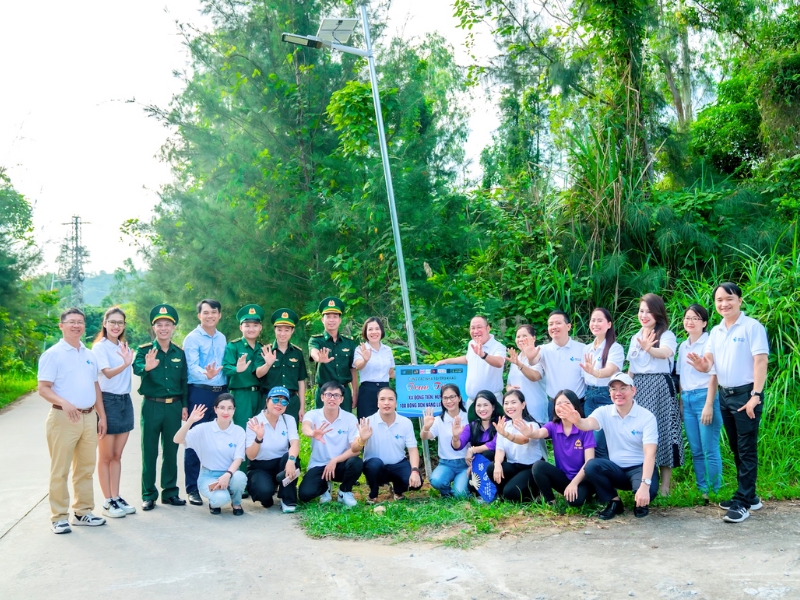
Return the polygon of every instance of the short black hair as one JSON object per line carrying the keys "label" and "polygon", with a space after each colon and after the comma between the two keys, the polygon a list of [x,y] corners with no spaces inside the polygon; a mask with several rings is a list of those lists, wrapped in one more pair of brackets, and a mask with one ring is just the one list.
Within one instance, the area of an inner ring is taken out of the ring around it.
{"label": "short black hair", "polygon": [[489,324],[488,319],[483,315],[477,314],[473,316],[471,320],[477,318],[482,319],[488,328]]}
{"label": "short black hair", "polygon": [[561,315],[561,317],[562,315],[566,324],[571,324],[571,320],[567,313],[565,311],[561,310],[552,310],[548,316],[548,321],[550,317]]}
{"label": "short black hair", "polygon": [[386,391],[390,391],[393,395],[396,401],[397,399],[397,393],[393,388],[386,386],[388,387],[383,387],[378,390],[378,394],[376,395],[380,396],[380,394]]}
{"label": "short black hair", "polygon": [[722,282],[715,287],[712,293],[712,299],[715,298],[716,292],[720,288],[729,294],[735,294],[738,298],[742,298],[743,294],[741,289],[735,283],[729,282]]}
{"label": "short black hair", "polygon": [[207,304],[212,310],[215,309],[221,312],[221,303],[216,300],[207,298],[200,301],[197,305],[197,314],[201,314],[203,304]]}
{"label": "short black hair", "polygon": [[218,395],[214,402],[214,408],[218,407],[221,402],[226,401],[231,401],[235,409],[236,403],[235,399],[233,395],[229,393],[223,393]]}
{"label": "short black hair", "polygon": [[381,320],[377,317],[372,316],[368,318],[364,323],[362,330],[362,336],[363,340],[367,341],[367,328],[370,323],[377,323],[380,329],[381,335],[381,341],[385,336],[385,329],[383,324]]}
{"label": "short black hair", "polygon": [[63,311],[60,316],[60,322],[64,322],[69,315],[74,314],[79,315],[83,317],[85,322],[86,317],[85,313],[80,309],[76,307],[72,307]]}
{"label": "short black hair", "polygon": [[333,389],[338,390],[344,397],[345,393],[345,387],[338,381],[333,380],[325,383],[320,387],[320,395],[321,395]]}
{"label": "short black hair", "polygon": [[700,305],[695,303],[690,305],[685,309],[684,314],[684,318],[689,310],[693,311],[697,316],[703,320],[706,324],[703,328],[704,333],[706,331],[709,319],[708,313],[706,309]]}

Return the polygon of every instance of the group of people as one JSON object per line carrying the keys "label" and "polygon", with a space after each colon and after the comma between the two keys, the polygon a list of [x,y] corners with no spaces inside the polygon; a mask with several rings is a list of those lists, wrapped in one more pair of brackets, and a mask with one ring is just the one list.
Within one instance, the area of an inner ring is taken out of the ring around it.
{"label": "group of people", "polygon": [[[242,337],[229,342],[216,327],[221,317],[221,303],[207,298],[197,304],[198,326],[185,337],[182,348],[172,342],[179,314],[170,304],[158,304],[149,314],[155,339],[133,351],[125,340],[125,313],[118,307],[109,308],[91,351],[82,343],[86,318],[80,309],[67,309],[60,317],[63,339],[40,357],[39,392],[52,406],[46,425],[51,460],[50,493],[52,531],[70,532],[67,477],[72,464],[74,493],[72,525],[102,526],[106,519],[94,515],[92,480],[96,462],[105,517],[120,518],[137,511],[120,496],[121,456],[133,424],[131,371],[141,377],[142,510],[153,510],[160,495],[162,505],[185,506],[177,485],[177,449],[183,443],[186,496],[190,504],[208,504],[213,515],[230,503],[234,515],[243,515],[242,498],[271,507],[276,495],[284,512],[293,512],[298,502],[332,502],[332,482],[338,482],[337,501],[350,508],[358,503],[352,489],[363,473],[369,488],[367,503],[377,502],[380,487],[389,484],[395,500],[423,485],[419,452],[412,422],[397,412],[397,395],[389,384],[396,365],[380,319],[372,317],[363,324],[361,344],[339,333],[345,303],[331,296],[319,304],[324,333],[309,338],[309,357],[316,365],[315,409],[305,411],[307,369],[304,353],[290,341],[300,318],[284,307],[271,314],[275,340],[267,346],[259,342],[265,313],[259,305],[246,305],[237,312]],[[570,337],[571,321],[565,311],[552,311],[547,322],[550,342],[537,347],[534,327],[522,324],[516,331],[516,350],[496,341],[484,316],[472,318],[467,353],[435,364],[467,364],[466,399],[457,385],[443,385],[438,416],[429,408],[421,424],[420,438],[438,441],[438,465],[429,475],[431,486],[444,496],[527,501],[540,497],[553,504],[559,492],[571,506],[580,506],[593,496],[604,505],[598,516],[607,520],[625,511],[617,491],[635,491],[635,516],[644,517],[654,496],[669,494],[671,469],[683,463],[682,421],[691,450],[698,488],[706,499],[721,487],[720,429],[724,424],[737,466],[738,489],[729,501],[721,502],[726,522],[741,522],[762,505],[756,494],[757,440],[769,350],[764,326],[741,312],[742,292],[734,283],[722,283],[714,289],[714,304],[723,321],[708,334],[708,312],[696,303],[686,308],[683,323],[687,338],[678,349],[662,298],[651,293],[642,297],[638,313],[641,330],[631,339],[627,354],[617,340],[611,314],[601,307],[592,311],[588,325],[595,339],[585,345]],[[298,429],[311,440],[311,456],[301,477]],[[156,486],[159,443],[161,447],[160,493]],[[551,440],[555,465],[547,462],[547,438]],[[511,364],[505,387],[502,379],[506,362]]]}

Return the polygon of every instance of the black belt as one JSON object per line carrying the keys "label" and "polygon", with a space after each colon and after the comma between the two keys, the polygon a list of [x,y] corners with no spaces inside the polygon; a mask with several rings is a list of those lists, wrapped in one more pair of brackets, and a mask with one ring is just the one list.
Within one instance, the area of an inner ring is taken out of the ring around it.
{"label": "black belt", "polygon": [[190,384],[195,387],[210,391],[217,393],[227,392],[227,386],[213,386],[201,384]]}
{"label": "black belt", "polygon": [[107,396],[111,399],[127,399],[129,396],[129,394],[115,394],[107,392],[102,392],[103,397]]}
{"label": "black belt", "polygon": [[230,390],[231,392],[238,391],[246,391],[255,392],[260,390],[259,386],[249,386],[251,387],[237,388],[231,388]]}
{"label": "black belt", "polygon": [[378,387],[380,388],[389,386],[389,382],[370,382],[364,381],[359,384],[361,385],[373,385]]}
{"label": "black belt", "polygon": [[750,383],[741,386],[733,387],[727,387],[719,386],[719,390],[724,396],[729,397],[738,395],[752,391],[754,384]]}
{"label": "black belt", "polygon": [[176,402],[180,402],[180,398],[176,397],[145,397],[145,399],[155,402],[160,403],[170,404]]}

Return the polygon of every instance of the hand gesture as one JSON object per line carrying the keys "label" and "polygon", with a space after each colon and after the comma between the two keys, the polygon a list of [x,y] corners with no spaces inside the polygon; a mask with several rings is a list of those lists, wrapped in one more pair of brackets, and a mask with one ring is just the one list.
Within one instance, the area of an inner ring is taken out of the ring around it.
{"label": "hand gesture", "polygon": [[213,362],[205,367],[205,373],[208,380],[214,379],[221,371],[222,367],[217,367],[215,362]]}
{"label": "hand gesture", "polygon": [[435,416],[433,415],[433,411],[432,407],[427,407],[425,411],[423,419],[423,430],[430,431],[435,421]]}
{"label": "hand gesture", "polygon": [[521,368],[518,352],[513,348],[508,348],[507,352],[507,356],[505,357],[505,361],[515,365],[519,368]]}
{"label": "hand gesture", "polygon": [[266,365],[267,365],[270,369],[277,359],[276,349],[273,349],[271,345],[267,345],[262,347],[261,352]]}
{"label": "hand gesture", "polygon": [[241,354],[237,361],[236,365],[236,369],[237,373],[241,373],[247,370],[250,365],[252,361],[247,360],[247,354]]}
{"label": "hand gesture", "polygon": [[482,345],[479,341],[473,339],[469,344],[469,348],[479,357],[483,357],[484,353]]}
{"label": "hand gesture", "polygon": [[372,435],[372,429],[371,424],[368,418],[361,418],[358,429],[361,441],[365,443]]}
{"label": "hand gesture", "polygon": [[265,428],[264,424],[254,417],[250,419],[247,423],[247,428],[255,433],[256,439],[263,439],[264,435]]}
{"label": "hand gesture", "polygon": [[371,359],[372,349],[367,343],[362,343],[359,347],[359,351],[363,360],[367,362]]}
{"label": "hand gesture", "polygon": [[201,404],[197,404],[193,409],[187,420],[189,423],[193,424],[203,419],[206,412],[206,407]]}
{"label": "hand gesture", "polygon": [[117,354],[122,357],[125,367],[130,366],[134,358],[134,352],[130,348],[127,342],[121,341],[119,347]]}
{"label": "hand gesture", "polygon": [[555,406],[555,412],[557,416],[566,421],[573,423],[577,423],[581,418],[580,414],[571,403],[562,403]]}
{"label": "hand gesture", "polygon": [[643,338],[637,337],[637,341],[641,349],[645,352],[649,352],[652,348],[655,343],[655,332],[651,329],[645,333]]}
{"label": "hand gesture", "polygon": [[534,341],[521,340],[521,347],[520,349],[527,359],[529,364],[534,364],[540,353],[540,346],[536,346]]}
{"label": "hand gesture", "polygon": [[518,418],[513,420],[513,425],[516,430],[526,437],[530,438],[535,430],[532,424],[526,422],[520,418]]}
{"label": "hand gesture", "polygon": [[318,426],[312,423],[311,425],[312,429],[312,433],[311,437],[316,440],[324,444],[326,443],[324,436],[333,429],[330,424],[325,422]]}
{"label": "hand gesture", "polygon": [[594,356],[590,353],[584,355],[584,359],[582,363],[580,363],[580,367],[583,371],[592,376],[596,378],[599,373],[594,365],[595,361]]}
{"label": "hand gesture", "polygon": [[156,368],[160,364],[160,360],[156,358],[158,350],[155,347],[148,351],[145,357],[145,371],[150,371]]}
{"label": "hand gesture", "polygon": [[578,493],[578,486],[574,482],[570,482],[564,491],[564,495],[565,499],[569,502],[573,502],[577,499]]}
{"label": "hand gesture", "polygon": [[330,356],[330,352],[328,348],[322,348],[319,352],[319,357],[317,362],[321,364],[326,364],[334,361],[336,357]]}
{"label": "hand gesture", "polygon": [[701,372],[708,372],[711,366],[709,362],[705,357],[706,356],[701,356],[694,352],[687,353],[687,361],[692,367]]}
{"label": "hand gesture", "polygon": [[452,422],[452,437],[460,437],[465,427],[465,424],[462,424],[461,421],[460,415],[454,418]]}
{"label": "hand gesture", "polygon": [[495,430],[499,433],[497,434],[504,436],[505,428],[508,421],[505,416],[500,416],[495,426]]}
{"label": "hand gesture", "polygon": [[500,463],[496,463],[494,469],[493,474],[493,478],[496,484],[501,484],[503,477],[503,472],[502,467]]}

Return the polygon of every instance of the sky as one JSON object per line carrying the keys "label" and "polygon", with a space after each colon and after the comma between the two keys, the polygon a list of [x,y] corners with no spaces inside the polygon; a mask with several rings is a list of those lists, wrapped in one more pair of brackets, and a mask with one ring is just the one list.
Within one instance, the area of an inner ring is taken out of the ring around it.
{"label": "sky", "polygon": [[[128,219],[149,220],[160,187],[170,181],[170,168],[157,157],[170,131],[144,113],[146,105],[167,106],[171,97],[181,91],[181,81],[172,74],[188,67],[187,53],[177,32],[176,21],[205,25],[197,0],[141,0],[135,3],[88,0],[78,3],[30,1],[0,3],[0,52],[4,93],[0,100],[0,162],[16,189],[27,197],[34,207],[35,239],[44,252],[43,272],[55,269],[55,260],[73,214],[84,220],[83,239],[91,257],[86,272],[113,271],[131,257],[140,266],[133,247],[121,237],[120,226]],[[389,15],[389,33],[416,41],[436,30],[453,45],[458,64],[466,65],[469,61],[464,46],[465,32],[457,28],[449,0],[394,0]],[[497,117],[483,92],[477,91],[471,100],[470,137],[465,151],[474,164],[497,126]],[[493,53],[493,46],[488,32],[477,32],[476,47],[480,53]]]}

